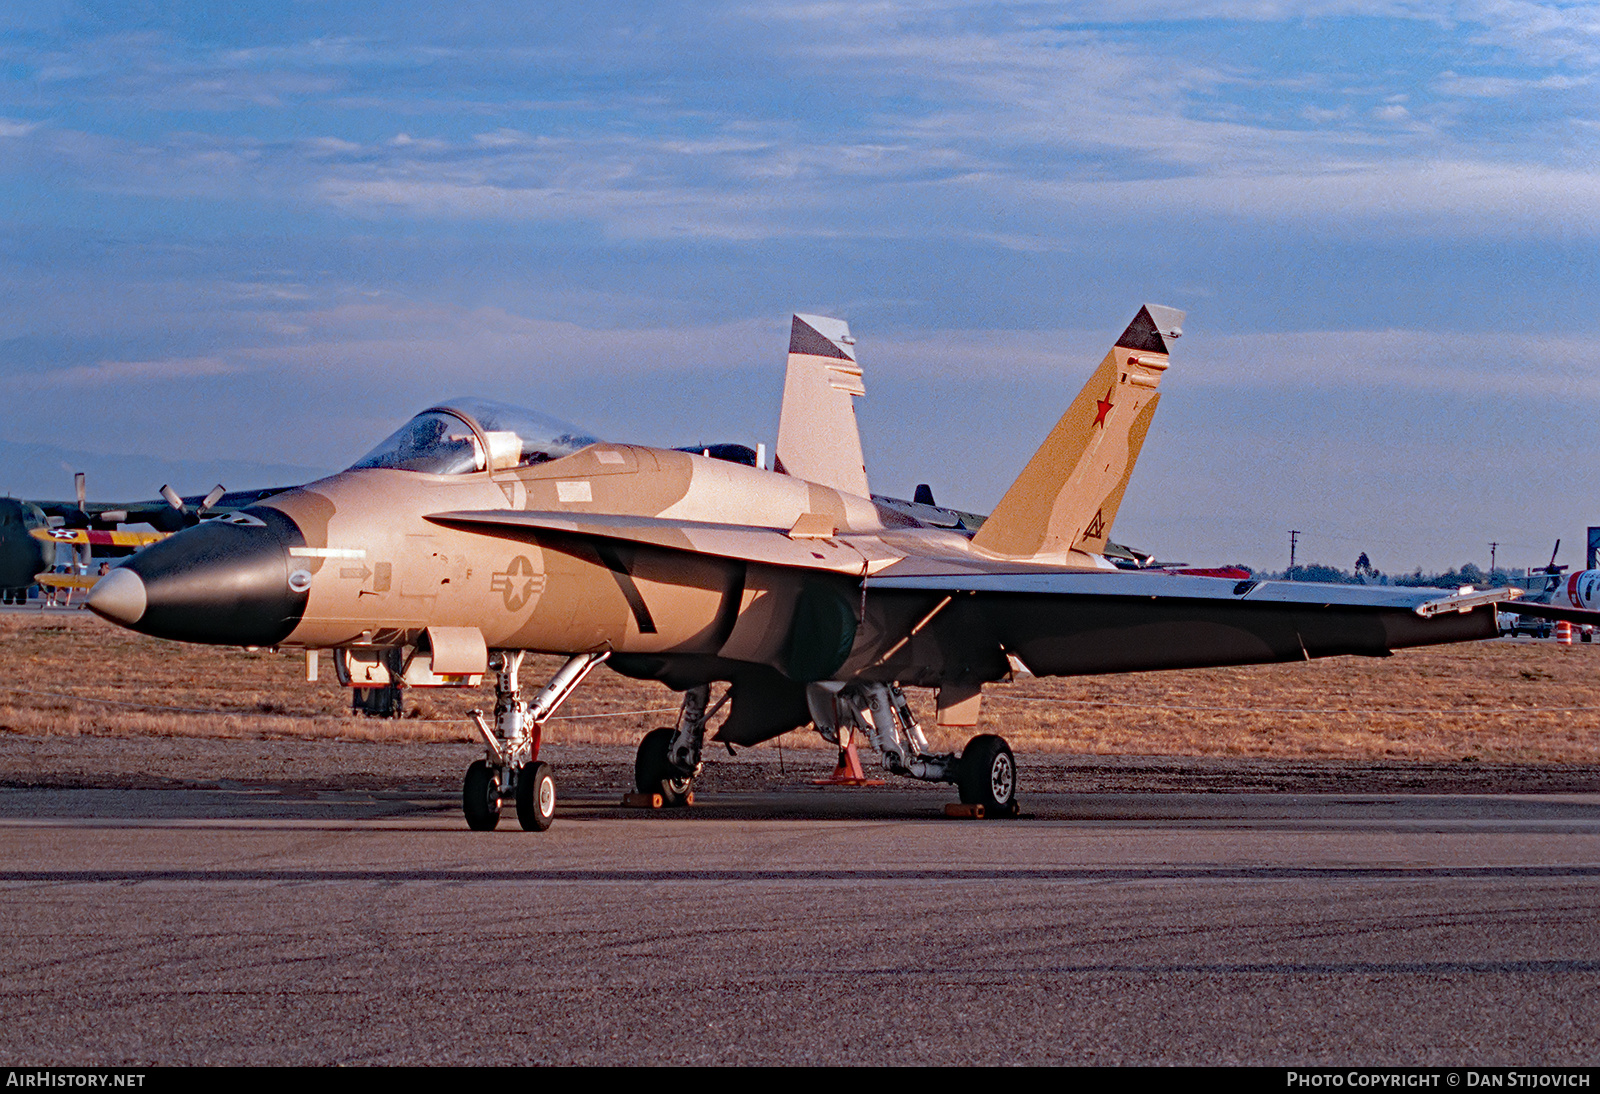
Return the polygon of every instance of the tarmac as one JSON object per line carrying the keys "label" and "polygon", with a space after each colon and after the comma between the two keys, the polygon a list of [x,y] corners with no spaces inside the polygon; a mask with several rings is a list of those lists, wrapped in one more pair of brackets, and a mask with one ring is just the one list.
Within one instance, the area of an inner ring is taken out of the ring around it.
{"label": "tarmac", "polygon": [[829,756],[750,754],[711,767],[691,810],[622,809],[631,754],[621,748],[550,749],[560,780],[557,822],[547,833],[521,833],[509,811],[495,833],[466,831],[455,786],[471,747],[3,737],[0,742],[0,1057],[13,1065],[286,1064],[1092,1064],[1583,1065],[1600,1055],[1600,797],[1591,771],[1535,781],[1544,793],[1458,792],[1484,774],[1426,768],[1022,758],[1022,818],[976,822],[943,817],[950,789],[909,784],[847,790],[812,787]]}

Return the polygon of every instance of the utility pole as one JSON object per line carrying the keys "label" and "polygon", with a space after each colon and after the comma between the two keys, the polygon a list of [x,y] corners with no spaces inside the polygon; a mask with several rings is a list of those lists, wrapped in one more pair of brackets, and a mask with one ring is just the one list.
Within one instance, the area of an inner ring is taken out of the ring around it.
{"label": "utility pole", "polygon": [[1292,572],[1295,566],[1297,538],[1301,534],[1301,530],[1289,530],[1291,552],[1290,550],[1289,572],[1286,576],[1293,581],[1293,576]]}
{"label": "utility pole", "polygon": [[1491,542],[1489,545],[1491,549],[1491,554],[1489,575],[1491,579],[1495,569],[1495,565],[1497,542]]}

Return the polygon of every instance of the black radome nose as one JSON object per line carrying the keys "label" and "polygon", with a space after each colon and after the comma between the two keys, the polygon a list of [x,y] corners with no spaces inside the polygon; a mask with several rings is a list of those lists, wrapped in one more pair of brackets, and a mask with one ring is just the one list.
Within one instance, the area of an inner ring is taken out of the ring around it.
{"label": "black radome nose", "polygon": [[240,646],[274,646],[290,634],[303,616],[309,590],[291,588],[290,575],[299,568],[288,549],[305,545],[304,536],[292,520],[276,509],[253,507],[232,516],[185,529],[140,551],[99,581],[89,595],[88,606],[102,617],[145,634],[176,640]]}

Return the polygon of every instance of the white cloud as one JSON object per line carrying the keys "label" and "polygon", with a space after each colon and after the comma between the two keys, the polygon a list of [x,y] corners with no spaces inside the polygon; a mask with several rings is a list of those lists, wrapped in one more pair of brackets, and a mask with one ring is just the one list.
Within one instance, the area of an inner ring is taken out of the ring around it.
{"label": "white cloud", "polygon": [[1462,76],[1447,71],[1432,84],[1440,94],[1471,98],[1493,98],[1500,99],[1517,97],[1540,91],[1564,91],[1589,87],[1595,80],[1590,76],[1552,75],[1541,77],[1480,76],[1474,77]]}
{"label": "white cloud", "polygon": [[1527,397],[1540,391],[1561,392],[1561,398],[1591,399],[1600,394],[1600,345],[1580,335],[1492,333],[1456,334],[1432,330],[1381,330],[1211,336],[1175,355],[1185,385],[1270,389],[1398,391]]}
{"label": "white cloud", "polygon": [[59,388],[98,388],[109,385],[133,385],[225,375],[240,371],[237,361],[219,356],[198,357],[136,361],[108,361],[36,373],[16,381],[20,387],[37,391]]}

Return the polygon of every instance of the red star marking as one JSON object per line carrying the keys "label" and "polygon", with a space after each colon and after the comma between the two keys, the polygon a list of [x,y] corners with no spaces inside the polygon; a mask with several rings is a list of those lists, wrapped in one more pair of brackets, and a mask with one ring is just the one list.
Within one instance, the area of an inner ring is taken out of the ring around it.
{"label": "red star marking", "polygon": [[1114,405],[1110,399],[1113,389],[1109,387],[1105,398],[1097,401],[1098,412],[1093,424],[1097,426],[1103,426],[1107,415]]}

